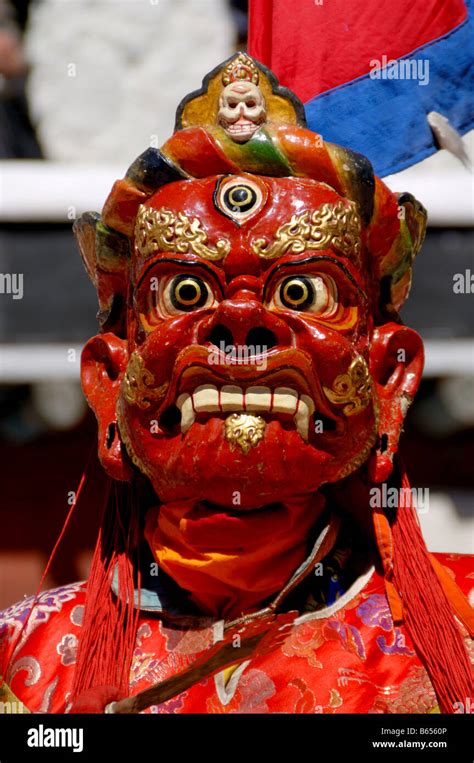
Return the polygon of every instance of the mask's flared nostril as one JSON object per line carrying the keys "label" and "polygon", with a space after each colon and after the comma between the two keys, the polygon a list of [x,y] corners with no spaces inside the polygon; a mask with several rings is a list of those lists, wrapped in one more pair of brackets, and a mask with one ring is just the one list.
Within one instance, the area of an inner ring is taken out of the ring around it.
{"label": "mask's flared nostril", "polygon": [[264,327],[253,327],[248,333],[246,339],[246,346],[254,348],[259,348],[260,353],[261,352],[267,351],[276,346],[278,343],[276,336],[272,331]]}
{"label": "mask's flared nostril", "polygon": [[208,338],[209,342],[220,349],[231,346],[233,346],[234,342],[233,335],[230,329],[225,326],[221,324],[217,324],[211,331]]}

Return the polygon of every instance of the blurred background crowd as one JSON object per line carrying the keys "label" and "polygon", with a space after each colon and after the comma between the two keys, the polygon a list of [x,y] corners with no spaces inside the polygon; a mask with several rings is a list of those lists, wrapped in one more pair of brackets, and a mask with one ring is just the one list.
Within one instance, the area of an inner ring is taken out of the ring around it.
{"label": "blurred background crowd", "polygon": [[[70,229],[74,218],[89,208],[99,210],[113,182],[148,145],[159,147],[172,132],[176,106],[185,94],[199,87],[203,75],[247,42],[247,2],[243,0],[0,0],[0,274],[22,274],[22,294],[8,293],[5,279],[0,298],[0,462],[1,466],[0,607],[35,591],[48,555],[61,528],[75,490],[95,442],[95,422],[82,397],[79,380],[80,347],[96,330],[96,297],[81,264]],[[412,191],[424,204],[423,188],[437,199],[437,213],[432,218],[425,245],[415,268],[413,291],[402,318],[422,334],[427,346],[427,370],[417,399],[409,413],[402,449],[414,487],[430,488],[429,510],[420,517],[431,550],[473,551],[474,455],[474,223],[472,178],[458,160],[444,151],[386,182],[395,190]],[[96,502],[85,497],[52,567],[46,585],[53,585],[85,577],[97,526]],[[453,289],[455,273],[464,277],[464,290]],[[465,137],[466,150],[472,155],[473,139]]]}

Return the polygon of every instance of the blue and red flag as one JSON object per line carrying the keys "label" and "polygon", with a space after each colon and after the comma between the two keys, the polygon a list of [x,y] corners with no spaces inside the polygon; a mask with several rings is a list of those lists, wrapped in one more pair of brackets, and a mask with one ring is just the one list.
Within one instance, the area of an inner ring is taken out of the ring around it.
{"label": "blue and red flag", "polygon": [[377,174],[383,176],[402,170],[435,152],[438,147],[426,117],[432,110],[448,118],[451,125],[462,134],[474,127],[474,39],[471,15],[473,0],[319,0],[250,0],[249,53],[273,70],[282,84],[293,90],[304,103],[309,128],[321,134],[325,139],[361,152],[371,160]]}

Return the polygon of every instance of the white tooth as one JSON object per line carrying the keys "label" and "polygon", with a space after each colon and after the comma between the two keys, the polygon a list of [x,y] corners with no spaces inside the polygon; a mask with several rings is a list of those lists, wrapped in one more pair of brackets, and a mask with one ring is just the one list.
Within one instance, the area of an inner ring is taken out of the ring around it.
{"label": "white tooth", "polygon": [[245,411],[270,411],[272,398],[271,391],[268,387],[262,386],[255,386],[246,388],[245,397]]}
{"label": "white tooth", "polygon": [[306,395],[302,395],[300,399],[305,402],[305,403],[308,407],[310,417],[314,412],[315,410],[315,405],[311,397],[310,397]]}
{"label": "white tooth", "polygon": [[219,410],[219,394],[217,389],[215,386],[207,384],[196,388],[192,396],[193,405],[195,412],[210,412]]}
{"label": "white tooth", "polygon": [[224,385],[220,391],[220,406],[222,411],[240,411],[244,410],[242,388],[234,385]]}
{"label": "white tooth", "polygon": [[310,415],[314,412],[315,408],[314,404],[311,398],[306,395],[302,395],[299,400],[297,410],[294,417],[294,421],[298,432],[304,440],[308,440],[309,428],[309,421]]}
{"label": "white tooth", "polygon": [[181,410],[181,432],[184,433],[191,427],[195,420],[195,412],[193,408],[192,398],[189,394],[185,393],[179,396],[176,402],[177,407]]}
{"label": "white tooth", "polygon": [[280,412],[294,414],[296,411],[298,403],[298,394],[294,389],[283,387],[279,387],[274,390],[272,412]]}
{"label": "white tooth", "polygon": [[179,409],[181,411],[183,405],[189,397],[191,396],[186,393],[183,393],[178,397],[176,401],[176,405]]}

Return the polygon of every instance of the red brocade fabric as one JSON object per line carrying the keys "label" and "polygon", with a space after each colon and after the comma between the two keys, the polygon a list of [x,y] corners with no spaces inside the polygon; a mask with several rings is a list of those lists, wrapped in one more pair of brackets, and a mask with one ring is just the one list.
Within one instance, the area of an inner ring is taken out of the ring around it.
{"label": "red brocade fabric", "polygon": [[[310,612],[301,617],[284,643],[272,652],[242,664],[231,674],[210,676],[174,698],[146,712],[159,713],[436,713],[437,700],[427,674],[416,654],[406,628],[393,625],[382,578],[375,572],[359,591],[356,585],[344,596],[345,604],[336,611],[337,603],[324,613]],[[62,713],[68,709],[85,600],[85,583],[76,583],[43,593],[30,619],[21,644],[17,645],[5,677],[6,684],[28,711]],[[141,612],[130,678],[130,693],[134,694],[184,669],[220,636],[219,626],[210,619],[191,618],[178,624]],[[31,600],[27,599],[0,614],[0,672],[28,613]],[[474,589],[472,558],[466,556],[437,554],[439,560],[459,586],[472,600]],[[456,712],[462,712],[462,697]]]}

